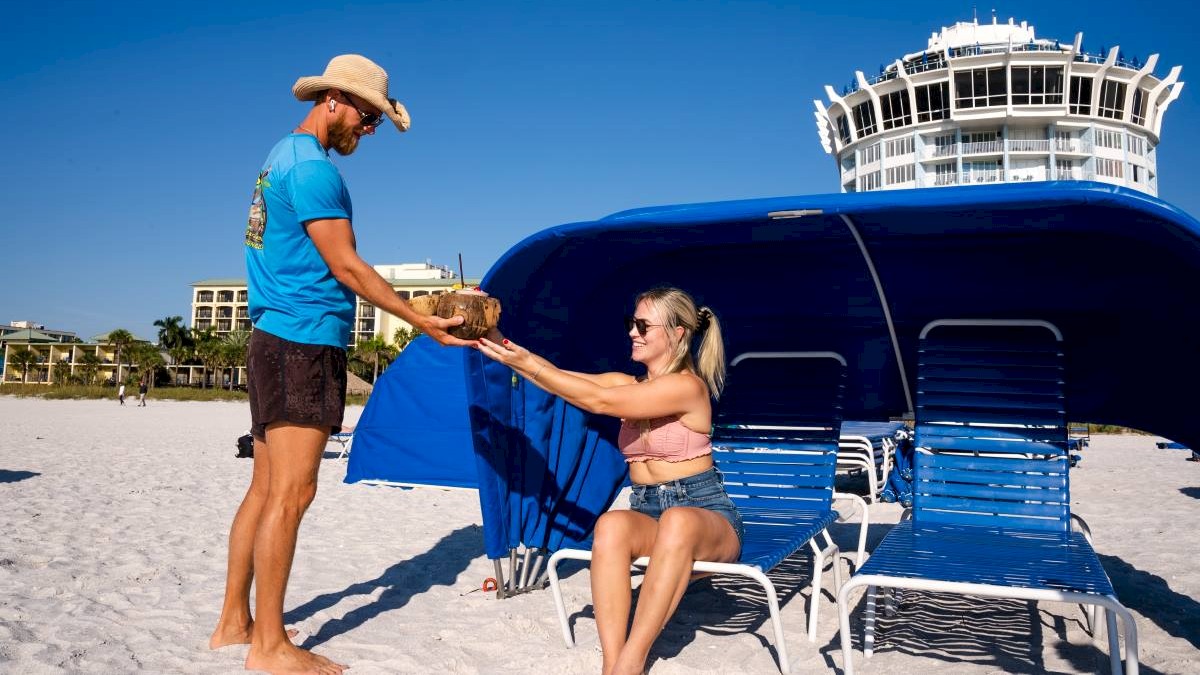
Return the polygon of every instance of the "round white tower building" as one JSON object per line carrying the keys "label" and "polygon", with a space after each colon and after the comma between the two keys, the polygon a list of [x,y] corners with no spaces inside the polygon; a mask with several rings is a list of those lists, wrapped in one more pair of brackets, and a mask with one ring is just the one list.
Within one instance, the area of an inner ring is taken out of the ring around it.
{"label": "round white tower building", "polygon": [[818,133],[826,152],[837,157],[842,191],[852,191],[1049,180],[1097,180],[1157,195],[1156,153],[1164,112],[1183,90],[1177,65],[1162,80],[1155,76],[1157,53],[1140,63],[1137,58],[1127,60],[1117,46],[1095,55],[1082,51],[1082,32],[1069,44],[1037,38],[1033,27],[1024,22],[1000,24],[993,18],[991,24],[963,21],[930,36],[926,50],[907,55],[888,66],[869,81],[860,70],[840,95],[827,84],[828,104],[815,100]]}

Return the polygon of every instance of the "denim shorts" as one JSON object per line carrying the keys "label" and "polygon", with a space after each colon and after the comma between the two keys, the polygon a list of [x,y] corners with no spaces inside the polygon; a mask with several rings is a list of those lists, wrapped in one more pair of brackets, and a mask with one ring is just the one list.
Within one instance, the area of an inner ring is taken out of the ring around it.
{"label": "denim shorts", "polygon": [[726,519],[731,525],[738,538],[739,548],[743,542],[744,528],[740,514],[725,491],[722,474],[715,466],[699,474],[663,483],[645,485],[633,484],[630,499],[631,509],[658,520],[666,509],[677,506],[703,508],[714,512]]}

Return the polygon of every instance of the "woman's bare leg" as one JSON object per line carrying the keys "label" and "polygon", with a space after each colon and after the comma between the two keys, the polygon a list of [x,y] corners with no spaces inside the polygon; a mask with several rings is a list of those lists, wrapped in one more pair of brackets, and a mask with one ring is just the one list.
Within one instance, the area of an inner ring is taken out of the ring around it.
{"label": "woman's bare leg", "polygon": [[736,559],[740,548],[736,533],[727,520],[713,511],[694,507],[674,507],[666,510],[661,516],[650,555],[651,560],[640,588],[639,599],[632,626],[612,671],[613,675],[642,674],[651,646],[676,608],[690,580],[692,564],[697,560],[727,562]]}
{"label": "woman's bare leg", "polygon": [[631,604],[631,574],[630,563],[636,558],[650,554],[658,524],[653,518],[634,511],[618,510],[604,513],[597,523],[592,550],[592,560],[590,568],[593,604],[603,656],[603,671],[605,675],[611,672],[625,643]]}

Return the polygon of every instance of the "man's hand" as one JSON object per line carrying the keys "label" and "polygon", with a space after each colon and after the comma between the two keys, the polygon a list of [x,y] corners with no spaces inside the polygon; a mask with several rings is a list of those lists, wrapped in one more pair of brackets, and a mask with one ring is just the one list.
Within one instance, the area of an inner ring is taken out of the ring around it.
{"label": "man's hand", "polygon": [[421,331],[434,339],[444,346],[453,346],[470,347],[474,346],[476,342],[459,339],[449,334],[446,330],[451,327],[461,325],[466,319],[460,315],[456,315],[448,319],[444,319],[437,316],[422,316],[419,327]]}

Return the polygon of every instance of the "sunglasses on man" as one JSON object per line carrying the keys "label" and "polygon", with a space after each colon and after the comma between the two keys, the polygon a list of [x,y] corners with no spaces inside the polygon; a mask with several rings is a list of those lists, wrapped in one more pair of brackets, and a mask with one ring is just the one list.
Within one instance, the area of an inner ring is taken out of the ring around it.
{"label": "sunglasses on man", "polygon": [[382,114],[378,113],[364,113],[361,108],[349,94],[342,92],[343,97],[347,102],[360,116],[360,124],[365,127],[375,127],[379,125],[382,120]]}
{"label": "sunglasses on man", "polygon": [[625,316],[625,322],[626,332],[636,327],[638,335],[641,337],[645,337],[649,329],[656,326],[661,326],[661,324],[651,324],[645,319],[632,316]]}

